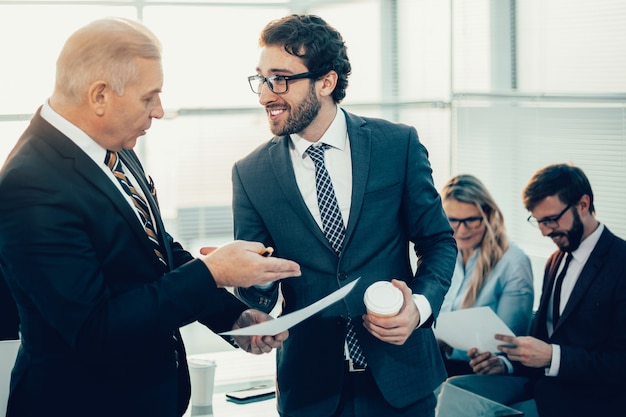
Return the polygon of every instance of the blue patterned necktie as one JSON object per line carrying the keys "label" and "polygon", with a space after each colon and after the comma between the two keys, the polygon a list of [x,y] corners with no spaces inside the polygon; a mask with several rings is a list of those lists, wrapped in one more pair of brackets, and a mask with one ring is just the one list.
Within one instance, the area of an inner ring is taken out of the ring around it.
{"label": "blue patterned necktie", "polygon": [[[342,246],[345,236],[345,229],[341,213],[330,177],[324,163],[324,151],[331,146],[323,144],[320,146],[309,146],[306,151],[314,163],[315,167],[316,191],[323,228],[323,232],[337,255],[341,255]],[[346,339],[352,361],[359,366],[364,367],[366,363],[362,350],[359,345],[353,325],[350,318],[348,318],[347,325],[347,334]]]}
{"label": "blue patterned necktie", "polygon": [[155,254],[162,263],[167,264],[162,253],[160,244],[157,238],[156,232],[152,222],[148,205],[145,199],[137,191],[124,173],[121,162],[116,152],[108,151],[105,158],[105,163],[111,170],[113,174],[122,186],[122,188],[131,198],[140,218],[147,236],[152,245]]}

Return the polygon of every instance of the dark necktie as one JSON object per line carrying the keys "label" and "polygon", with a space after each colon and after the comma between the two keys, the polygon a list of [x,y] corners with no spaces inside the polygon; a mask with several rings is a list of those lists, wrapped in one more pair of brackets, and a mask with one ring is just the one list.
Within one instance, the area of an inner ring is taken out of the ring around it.
{"label": "dark necktie", "polygon": [[570,251],[569,253],[568,251],[564,266],[556,279],[555,284],[553,298],[553,312],[552,317],[553,329],[556,328],[557,323],[560,317],[561,292],[563,281],[567,271],[570,262],[573,257]]}
{"label": "dark necktie", "polygon": [[148,205],[146,201],[137,191],[124,173],[121,162],[116,152],[107,151],[105,159],[105,163],[110,169],[121,185],[123,190],[130,196],[142,222],[147,236],[152,245],[154,251],[159,260],[164,264],[167,264],[161,251],[160,243],[157,238],[156,232],[152,222]]}
{"label": "dark necktie", "polygon": [[[317,147],[311,145],[306,151],[315,165],[316,190],[318,202],[324,233],[327,239],[338,256],[341,255],[342,246],[345,236],[345,228],[332,183],[329,175],[324,163],[324,151],[331,146],[324,144]],[[359,366],[364,367],[366,363],[363,353],[358,343],[357,337],[350,317],[348,318],[347,325],[347,334],[346,339],[352,361]]]}

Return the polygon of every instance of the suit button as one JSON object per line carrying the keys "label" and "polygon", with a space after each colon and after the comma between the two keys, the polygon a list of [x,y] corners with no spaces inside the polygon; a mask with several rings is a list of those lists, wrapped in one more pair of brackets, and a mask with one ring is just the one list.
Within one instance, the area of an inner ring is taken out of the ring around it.
{"label": "suit button", "polygon": [[344,281],[348,279],[348,275],[344,272],[341,272],[338,274],[338,278],[340,281]]}

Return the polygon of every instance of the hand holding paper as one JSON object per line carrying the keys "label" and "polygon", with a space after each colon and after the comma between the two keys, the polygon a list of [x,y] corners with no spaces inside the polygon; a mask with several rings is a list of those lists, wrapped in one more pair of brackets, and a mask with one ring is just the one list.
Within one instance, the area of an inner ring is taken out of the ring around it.
{"label": "hand holding paper", "polygon": [[475,347],[480,352],[498,352],[497,346],[503,343],[495,339],[496,334],[516,336],[501,319],[488,307],[476,307],[448,312],[444,312],[440,314],[437,320],[436,325],[433,329],[436,337],[454,348],[467,351],[471,348]]}
{"label": "hand holding paper", "polygon": [[220,335],[243,336],[268,335],[272,336],[287,330],[304,320],[345,297],[354,287],[360,278],[357,278],[356,280],[312,304],[302,309],[262,323],[226,332],[219,333]]}

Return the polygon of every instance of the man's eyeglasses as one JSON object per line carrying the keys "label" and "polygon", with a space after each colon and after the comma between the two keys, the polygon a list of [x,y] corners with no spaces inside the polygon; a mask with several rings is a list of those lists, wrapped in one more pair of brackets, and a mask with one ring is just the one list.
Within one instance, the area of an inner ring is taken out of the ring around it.
{"label": "man's eyeglasses", "polygon": [[457,230],[462,223],[466,228],[471,230],[476,229],[482,225],[483,217],[479,216],[475,216],[461,219],[453,218],[448,218],[448,220],[453,229]]}
{"label": "man's eyeglasses", "polygon": [[558,228],[559,226],[558,222],[563,215],[572,207],[575,205],[570,204],[559,214],[555,216],[546,218],[539,220],[531,216],[527,217],[527,221],[531,224],[538,227],[540,225],[550,228]]}
{"label": "man's eyeglasses", "polygon": [[266,83],[271,91],[275,94],[285,94],[288,90],[288,81],[302,79],[313,79],[317,77],[311,71],[287,76],[279,75],[274,75],[266,77],[259,75],[248,76],[248,80],[251,90],[256,94],[260,94],[263,83]]}

